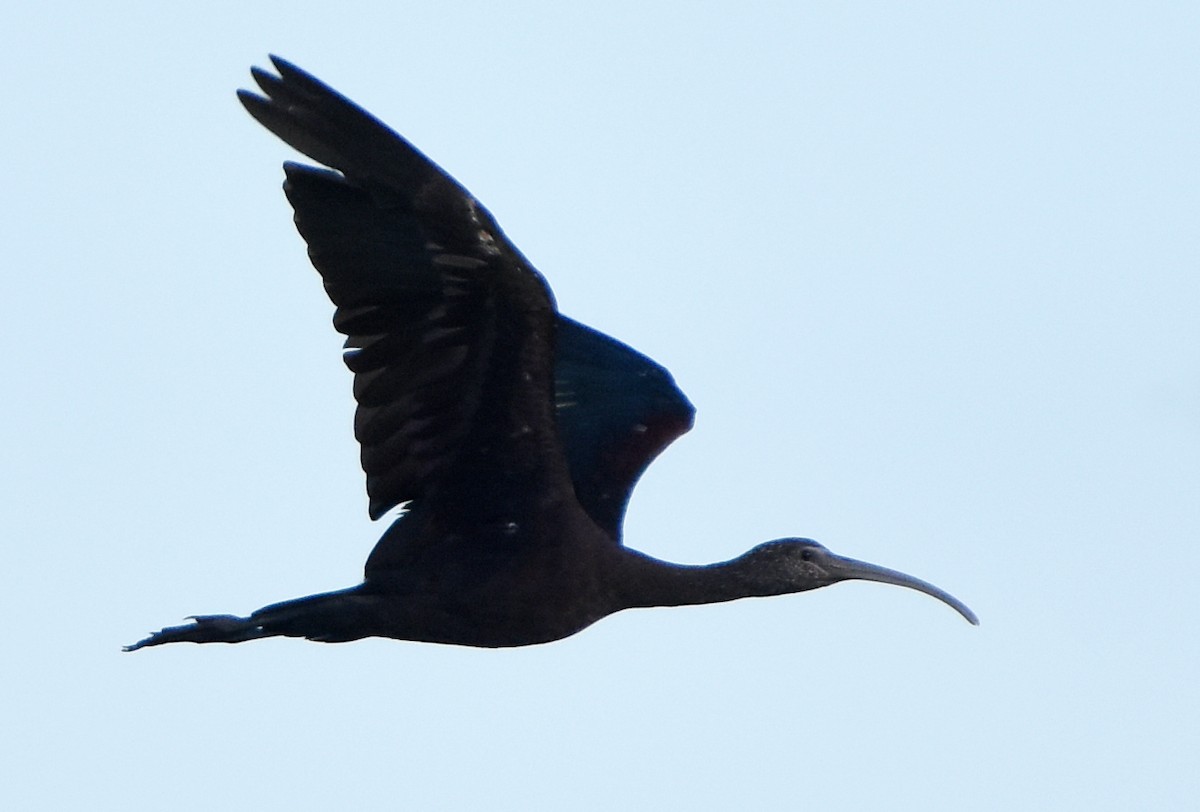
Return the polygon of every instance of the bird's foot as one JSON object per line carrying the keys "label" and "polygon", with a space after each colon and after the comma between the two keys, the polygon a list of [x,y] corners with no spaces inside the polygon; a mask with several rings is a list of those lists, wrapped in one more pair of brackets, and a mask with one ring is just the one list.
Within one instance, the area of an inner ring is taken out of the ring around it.
{"label": "bird's foot", "polygon": [[214,642],[234,643],[265,636],[262,626],[246,618],[230,615],[190,616],[191,623],[165,628],[131,645],[123,647],[123,651],[130,652],[145,647],[177,642],[207,643]]}

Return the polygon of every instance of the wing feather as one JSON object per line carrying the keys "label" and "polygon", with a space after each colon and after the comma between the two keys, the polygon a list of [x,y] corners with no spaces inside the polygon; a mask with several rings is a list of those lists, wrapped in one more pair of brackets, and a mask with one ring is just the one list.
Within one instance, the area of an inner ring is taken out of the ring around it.
{"label": "wing feather", "polygon": [[[453,462],[480,416],[485,400],[490,407],[499,388],[488,389],[489,368],[526,379],[523,362],[498,363],[511,348],[514,298],[527,309],[553,308],[548,289],[479,203],[462,187],[397,133],[332,89],[284,60],[272,58],[278,77],[256,68],[252,73],[264,96],[239,90],[240,101],[259,122],[290,145],[332,170],[287,162],[285,190],[311,257],[335,306],[334,327],[346,336],[344,360],[354,376],[353,390],[358,406],[354,421],[373,519],[401,503],[425,497]],[[616,340],[562,316],[546,341],[558,344],[553,361],[552,426],[565,456],[576,498],[587,513],[614,541],[619,541],[625,508],[637,479],[662,449],[692,425],[693,409],[664,368]],[[527,276],[523,300],[502,282]],[[517,416],[524,433],[526,417]]]}
{"label": "wing feather", "polygon": [[[497,359],[509,353],[508,367],[515,365],[522,346],[542,340],[521,322],[528,312],[553,308],[544,282],[502,235],[491,216],[463,188],[396,133],[332,89],[284,60],[273,59],[279,77],[255,68],[253,76],[264,96],[240,90],[239,99],[259,122],[290,145],[332,169],[285,163],[285,191],[294,208],[296,223],[335,309],[334,327],[347,336],[344,360],[355,376],[354,393],[359,404],[354,421],[373,519],[402,503],[421,498],[435,488],[479,424],[483,402],[493,405],[522,384],[503,381]],[[533,346],[531,358],[552,350]]]}

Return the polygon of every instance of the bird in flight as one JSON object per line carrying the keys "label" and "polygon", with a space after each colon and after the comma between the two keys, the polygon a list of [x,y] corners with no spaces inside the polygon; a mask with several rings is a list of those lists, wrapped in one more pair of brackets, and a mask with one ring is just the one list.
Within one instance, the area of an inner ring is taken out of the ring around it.
{"label": "bird in flight", "polygon": [[875,581],[917,590],[946,603],[974,625],[978,619],[963,603],[929,583],[893,570],[834,554],[810,538],[783,538],[763,543],[731,560],[706,566],[668,563],[623,546],[622,523],[632,489],[651,460],[692,425],[694,410],[664,368],[621,342],[559,314],[546,282],[472,195],[396,132],[314,77],[284,60],[271,57],[278,75],[252,69],[260,93],[237,93],[248,113],[279,138],[328,169],[285,162],[285,191],[310,257],[335,308],[334,327],[343,334],[357,407],[354,422],[373,520],[402,505],[403,513],[387,528],[366,561],[363,584],[273,604],[245,616],[199,615],[126,647],[127,651],[174,642],[234,643],[276,635],[339,643],[372,636],[483,647],[521,646],[562,639],[615,612],[630,608],[703,604],[805,591],[852,579]]}

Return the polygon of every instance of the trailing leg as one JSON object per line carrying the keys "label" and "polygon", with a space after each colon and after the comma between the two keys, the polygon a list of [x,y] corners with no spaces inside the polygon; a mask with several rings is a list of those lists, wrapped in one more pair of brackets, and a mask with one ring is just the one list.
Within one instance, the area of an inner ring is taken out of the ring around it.
{"label": "trailing leg", "polygon": [[235,643],[276,634],[266,630],[251,618],[244,618],[231,615],[190,616],[191,623],[165,628],[134,644],[124,647],[123,651],[130,652],[145,647],[177,642],[209,643],[214,642]]}
{"label": "trailing leg", "polygon": [[248,617],[229,615],[207,615],[190,617],[191,623],[165,628],[134,644],[124,647],[124,651],[134,651],[146,647],[178,642],[209,643],[235,643],[271,636],[303,637],[321,642],[343,642],[371,635],[373,599],[360,594],[360,587],[316,595],[278,603],[257,610]]}

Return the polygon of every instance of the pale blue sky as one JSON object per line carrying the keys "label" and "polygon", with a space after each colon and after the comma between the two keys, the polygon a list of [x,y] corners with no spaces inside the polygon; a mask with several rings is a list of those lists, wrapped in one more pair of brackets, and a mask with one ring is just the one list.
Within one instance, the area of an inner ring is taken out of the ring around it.
{"label": "pale blue sky", "polygon": [[[5,274],[3,476],[5,665],[1,671],[0,808],[28,810],[503,809],[1187,809],[1200,794],[1195,580],[1200,569],[1200,13],[1194,3],[609,3],[293,4],[26,4],[0,27]],[[297,157],[245,115],[233,94],[271,51],[299,63],[383,117],[475,192],[552,284],[563,311],[625,340],[667,365],[699,409],[696,428],[657,462],[633,498],[627,543],[673,561],[719,561],[777,535],[811,535],[838,552],[907,571],[951,590],[982,617],[978,630],[923,595],[869,583],[713,607],[625,612],[561,643],[505,652],[373,640],[331,647],[291,640],[120,653],[120,646],[191,613],[244,612],[273,601],[353,584],[383,524],[370,524],[349,421],[354,406],[327,304],[280,193],[281,161]]]}

